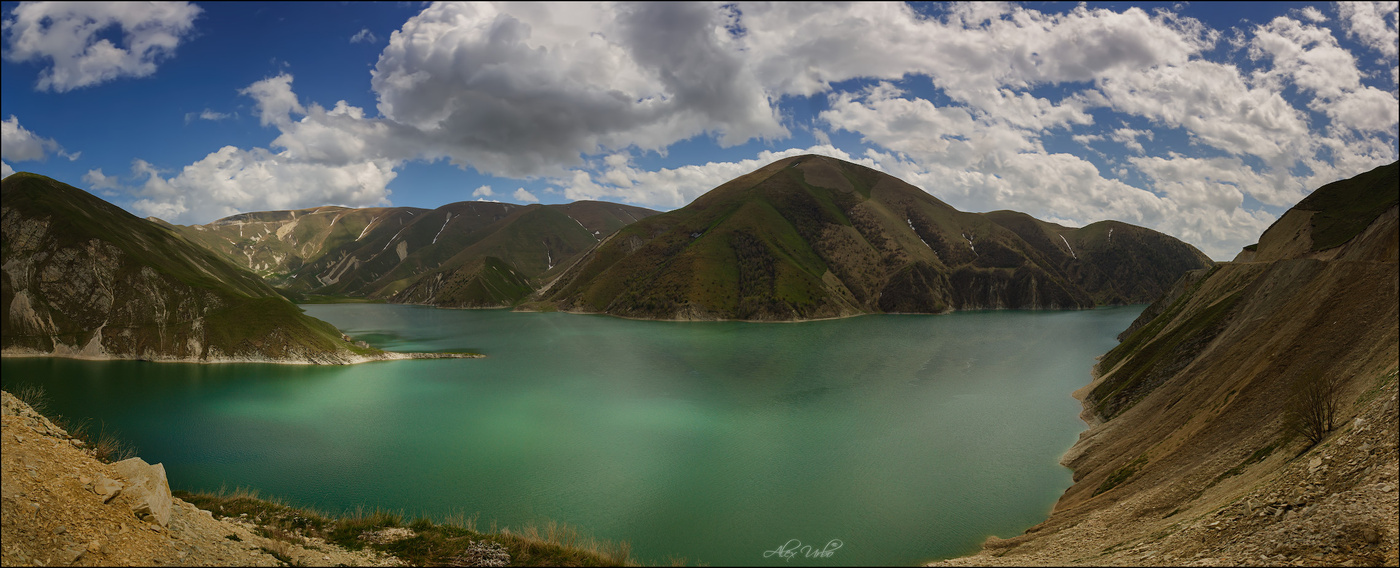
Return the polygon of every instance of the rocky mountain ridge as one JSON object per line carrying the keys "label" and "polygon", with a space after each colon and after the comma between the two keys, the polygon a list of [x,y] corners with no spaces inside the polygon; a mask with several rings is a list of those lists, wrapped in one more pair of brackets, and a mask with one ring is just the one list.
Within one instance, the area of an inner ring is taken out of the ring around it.
{"label": "rocky mountain ridge", "polygon": [[187,238],[262,276],[266,281],[293,295],[347,296],[447,307],[501,307],[513,305],[534,290],[537,278],[573,258],[624,225],[657,213],[645,208],[595,201],[581,201],[557,205],[520,205],[492,202],[457,202],[433,210],[407,207],[353,209],[331,206],[300,210],[244,213],[203,225],[170,226]]}
{"label": "rocky mountain ridge", "polygon": [[954,310],[999,309],[1079,309],[1102,305],[1151,301],[1184,272],[1213,264],[1202,252],[1169,236],[1121,222],[1105,221],[1076,229],[1048,223],[1009,210],[980,214],[960,212],[921,189],[881,172],[826,156],[804,155],[781,160],[719,186],[683,208],[643,219],[616,232],[542,288],[525,307],[653,319],[804,320],[877,313],[941,313]]}

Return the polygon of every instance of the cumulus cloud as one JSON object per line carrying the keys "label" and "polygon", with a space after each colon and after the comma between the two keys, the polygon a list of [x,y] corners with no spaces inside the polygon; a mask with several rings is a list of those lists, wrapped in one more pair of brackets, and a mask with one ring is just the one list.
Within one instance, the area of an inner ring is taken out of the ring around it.
{"label": "cumulus cloud", "polygon": [[290,123],[292,113],[305,114],[305,109],[298,101],[291,87],[293,76],[287,73],[257,81],[246,88],[239,91],[240,94],[247,95],[255,100],[260,121],[263,126],[275,125],[283,128]]}
{"label": "cumulus cloud", "polygon": [[1302,112],[1290,105],[1277,90],[1249,85],[1235,66],[1200,60],[1195,60],[1176,66],[1162,66],[1140,71],[1105,77],[1098,82],[1098,90],[1085,94],[1089,99],[1120,112],[1148,118],[1162,126],[1184,129],[1198,142],[1235,155],[1252,155],[1271,163],[1282,165],[1301,153],[1309,132],[1306,119]]}
{"label": "cumulus cloud", "polygon": [[[1234,29],[1230,39],[1173,9],[1115,11],[1082,5],[1056,15],[1009,4],[959,4],[929,18],[904,4],[738,5],[662,4],[450,4],[431,4],[393,33],[370,74],[378,105],[369,112],[342,101],[328,108],[296,97],[290,73],[264,79],[240,92],[254,99],[261,123],[279,133],[266,149],[225,148],[180,171],[144,175],[145,206],[188,218],[279,203],[387,204],[387,183],[404,161],[441,159],[501,177],[538,178],[570,199],[611,198],[659,208],[679,207],[723,182],[780,158],[811,151],[851,160],[894,174],[965,210],[1018,209],[1043,218],[1079,224],[1112,218],[1163,230],[1199,246],[1216,258],[1229,258],[1310,188],[1395,160],[1400,107],[1394,94],[1374,85],[1374,56],[1395,75],[1394,4],[1340,4],[1335,22],[1316,9],[1300,8],[1267,23]],[[636,167],[631,156],[652,151],[663,154],[679,141],[710,136],[722,146],[790,137],[790,128],[812,133],[816,146],[759,152],[751,158],[648,171]],[[791,100],[815,98],[818,114],[809,124],[791,124]],[[1058,151],[1066,141],[1083,145],[1106,164]],[[1340,45],[1332,29],[1370,47],[1365,58]],[[843,131],[860,139],[860,150],[831,143]],[[522,188],[512,195],[520,202],[538,201]],[[377,39],[363,29],[351,41]],[[176,199],[181,191],[198,192],[199,198]],[[472,197],[494,196],[484,185]]]}
{"label": "cumulus cloud", "polygon": [[108,189],[115,190],[121,187],[119,179],[115,176],[108,176],[104,174],[100,168],[87,171],[83,176],[82,180],[90,189]]}
{"label": "cumulus cloud", "polygon": [[1139,154],[1144,153],[1145,149],[1142,144],[1138,141],[1138,137],[1146,137],[1149,141],[1154,138],[1155,133],[1150,130],[1138,130],[1126,128],[1120,128],[1113,131],[1109,134],[1110,139],[1120,143]]}
{"label": "cumulus cloud", "polygon": [[46,159],[49,154],[56,154],[72,160],[78,158],[78,153],[69,154],[53,139],[42,137],[23,127],[14,114],[0,123],[0,156],[8,162],[39,161]]}
{"label": "cumulus cloud", "polygon": [[857,3],[813,9],[804,5],[778,3],[743,7],[744,43],[756,59],[757,73],[775,93],[809,95],[830,91],[832,83],[860,77],[894,80],[913,74],[927,75],[953,99],[980,105],[982,95],[996,95],[1003,86],[1020,88],[1035,84],[1092,80],[1107,72],[1181,62],[1215,42],[1214,34],[1193,20],[1166,15],[1152,16],[1135,7],[1120,13],[1081,6],[1059,16],[1004,5],[957,6],[946,19],[920,17],[905,4]]}
{"label": "cumulus cloud", "polygon": [[0,179],[7,177],[15,173],[15,170],[7,163],[0,161]]}
{"label": "cumulus cloud", "polygon": [[[32,2],[18,4],[4,20],[5,59],[14,62],[38,61],[45,64],[35,88],[60,92],[94,85],[124,77],[145,77],[154,73],[159,62],[173,56],[180,42],[192,32],[195,19],[203,10],[186,2]],[[120,45],[100,35],[114,25],[120,32]]]}
{"label": "cumulus cloud", "polygon": [[1394,58],[1400,55],[1400,48],[1397,44],[1400,38],[1397,28],[1400,24],[1400,7],[1395,2],[1383,1],[1374,2],[1338,2],[1337,7],[1341,19],[1345,22],[1348,35],[1357,38],[1366,46],[1389,58]]}
{"label": "cumulus cloud", "polygon": [[523,188],[519,188],[511,195],[515,200],[527,203],[538,203],[539,199],[533,194]]}
{"label": "cumulus cloud", "polygon": [[581,155],[631,147],[654,151],[699,134],[715,134],[725,145],[788,135],[772,105],[725,28],[732,18],[728,11],[691,3],[507,5],[445,3],[430,6],[395,31],[373,70],[372,85],[379,97],[378,110],[388,120],[411,127],[432,143],[432,153],[486,173],[514,176],[562,173],[564,166],[582,164]]}
{"label": "cumulus cloud", "polygon": [[[282,132],[267,149],[226,146],[172,174],[140,159],[132,165],[133,177],[146,180],[134,191],[136,199],[131,207],[141,213],[180,223],[200,223],[246,211],[291,209],[333,204],[356,207],[390,204],[388,185],[395,177],[400,160],[372,150],[384,124],[364,120],[363,110],[341,101],[329,111],[316,104],[302,106],[291,88],[293,76],[286,74],[259,81],[239,92],[254,99],[263,124],[276,127]],[[292,121],[292,112],[305,115],[300,120]]]}
{"label": "cumulus cloud", "polygon": [[396,177],[392,162],[372,161],[341,165],[327,165],[287,159],[285,155],[258,148],[247,150],[226,146],[166,178],[164,172],[140,160],[133,166],[133,175],[147,176],[132,207],[142,213],[175,222],[202,222],[246,211],[295,209],[330,204],[350,206],[388,205],[388,183]]}

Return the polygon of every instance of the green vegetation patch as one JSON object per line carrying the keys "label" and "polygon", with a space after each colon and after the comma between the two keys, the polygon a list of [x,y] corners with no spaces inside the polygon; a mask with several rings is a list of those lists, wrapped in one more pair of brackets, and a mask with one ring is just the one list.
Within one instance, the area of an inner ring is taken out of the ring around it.
{"label": "green vegetation patch", "polygon": [[1370,402],[1379,396],[1393,390],[1393,385],[1400,376],[1400,370],[1393,370],[1388,373],[1376,377],[1372,386],[1358,396],[1354,404],[1355,407],[1360,407]]}
{"label": "green vegetation patch", "polygon": [[1125,482],[1138,472],[1147,462],[1147,458],[1146,454],[1142,454],[1130,462],[1119,468],[1109,475],[1095,491],[1092,496],[1096,496],[1110,490]]}
{"label": "green vegetation patch", "polygon": [[1125,362],[1111,376],[1091,392],[1097,414],[1109,419],[1127,410],[1173,373],[1190,362],[1191,358],[1182,347],[1195,348],[1209,343],[1226,325],[1235,306],[1243,296],[1243,291],[1236,292],[1197,312],[1180,325],[1162,333],[1162,329],[1182,308],[1187,299],[1194,293],[1194,289],[1181,297],[1166,312],[1141,329],[1105,357],[1101,368],[1110,368],[1120,360]]}
{"label": "green vegetation patch", "polygon": [[1274,452],[1279,446],[1279,442],[1273,442],[1257,450],[1239,464],[1224,472],[1219,475],[1211,482],[1207,488],[1213,486],[1226,479],[1233,476],[1239,475],[1250,466],[1255,464],[1261,462]]}
{"label": "green vegetation patch", "polygon": [[1295,209],[1317,212],[1311,218],[1313,243],[1312,250],[1325,250],[1342,245],[1363,231],[1378,217],[1400,201],[1400,191],[1396,191],[1400,181],[1400,163],[1393,163],[1352,178],[1331,183],[1323,186],[1298,203]]}
{"label": "green vegetation patch", "polygon": [[[477,529],[476,518],[459,515],[442,524],[421,517],[405,525],[403,514],[380,510],[368,511],[359,510],[338,516],[289,505],[278,500],[259,498],[256,491],[242,490],[231,492],[222,489],[217,492],[194,493],[176,490],[171,494],[221,518],[239,518],[260,525],[256,532],[263,537],[298,544],[305,537],[317,537],[351,550],[369,549],[391,554],[414,566],[458,566],[481,565],[484,556],[500,557],[503,552],[512,566],[618,566],[637,565],[630,558],[630,546],[625,542],[617,544],[583,536],[574,528],[551,522],[540,527],[532,525],[516,530],[492,527],[484,532]],[[412,536],[400,531],[405,538],[382,538],[386,529],[405,529],[412,531]]]}

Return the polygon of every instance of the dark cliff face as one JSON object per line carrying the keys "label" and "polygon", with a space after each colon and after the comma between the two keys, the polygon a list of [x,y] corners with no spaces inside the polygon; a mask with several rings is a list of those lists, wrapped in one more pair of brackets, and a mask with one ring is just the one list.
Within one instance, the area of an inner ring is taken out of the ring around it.
{"label": "dark cliff face", "polygon": [[1145,302],[1169,287],[1184,271],[1209,266],[1212,262],[1193,247],[1160,233],[1122,223],[1105,222],[1078,229],[1052,225],[1015,212],[963,213],[899,179],[849,162],[811,155],[781,160],[718,187],[686,207],[632,224],[593,249],[537,296],[541,307],[658,319],[800,320],[870,313],[931,313],[978,309],[1076,309],[1102,304]]}
{"label": "dark cliff face", "polygon": [[3,321],[3,347],[7,354],[48,354],[68,356],[204,361],[225,360],[268,360],[302,362],[349,362],[372,352],[346,344],[332,326],[306,316],[255,276],[190,243],[167,228],[136,217],[81,190],[36,174],[18,173],[4,179],[0,226],[3,232],[3,273],[0,277],[0,300],[7,309]]}

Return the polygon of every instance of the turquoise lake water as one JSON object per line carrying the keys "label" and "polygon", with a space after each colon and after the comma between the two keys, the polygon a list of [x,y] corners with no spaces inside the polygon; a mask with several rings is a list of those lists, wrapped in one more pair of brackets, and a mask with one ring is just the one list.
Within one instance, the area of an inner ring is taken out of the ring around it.
{"label": "turquoise lake water", "polygon": [[[85,419],[132,442],[146,461],[164,463],[173,488],[197,491],[246,486],[299,505],[331,512],[378,507],[441,519],[461,511],[510,528],[554,519],[598,538],[630,542],[635,559],[656,564],[675,556],[712,565],[905,565],[974,552],[988,535],[1011,537],[1044,519],[1072,477],[1057,461],[1084,428],[1072,391],[1088,383],[1094,358],[1109,350],[1143,306],[1057,312],[972,312],[938,316],[886,315],[792,324],[644,322],[607,317],[365,304],[304,305],[311,314],[381,348],[404,351],[472,350],[489,355],[486,359],[379,362],[345,367],[238,364],[213,365],[5,358],[2,377],[6,390],[41,381],[51,395],[50,412]],[[818,549],[839,545],[828,557],[763,555],[795,540]]]}

